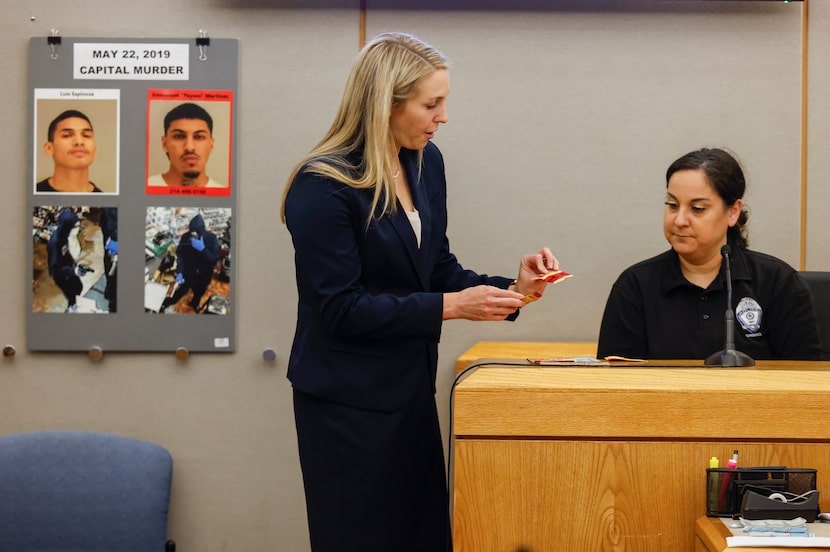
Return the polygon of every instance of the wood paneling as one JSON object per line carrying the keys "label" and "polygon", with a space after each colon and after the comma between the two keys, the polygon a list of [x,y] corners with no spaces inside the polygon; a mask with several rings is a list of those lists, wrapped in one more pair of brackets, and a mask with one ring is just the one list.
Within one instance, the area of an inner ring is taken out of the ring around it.
{"label": "wood paneling", "polygon": [[453,423],[453,529],[456,551],[510,551],[559,552],[588,551],[679,552],[695,550],[695,520],[706,514],[706,470],[710,456],[719,456],[724,464],[734,448],[740,451],[740,466],[782,465],[819,470],[818,485],[823,497],[830,497],[830,485],[822,475],[830,472],[830,392],[829,363],[762,363],[751,369],[660,367],[657,362],[635,367],[481,367],[456,386]]}

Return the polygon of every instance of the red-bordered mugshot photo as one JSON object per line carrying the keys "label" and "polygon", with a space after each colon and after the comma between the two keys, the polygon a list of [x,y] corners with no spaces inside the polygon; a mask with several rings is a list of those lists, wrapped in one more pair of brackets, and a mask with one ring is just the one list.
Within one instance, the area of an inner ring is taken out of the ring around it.
{"label": "red-bordered mugshot photo", "polygon": [[148,93],[146,194],[155,194],[191,196],[227,196],[231,195],[232,139],[232,115],[233,91],[150,89]]}

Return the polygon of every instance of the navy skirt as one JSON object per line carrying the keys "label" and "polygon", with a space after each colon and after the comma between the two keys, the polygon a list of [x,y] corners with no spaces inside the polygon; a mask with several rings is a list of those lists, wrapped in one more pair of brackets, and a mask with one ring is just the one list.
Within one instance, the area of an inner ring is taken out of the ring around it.
{"label": "navy skirt", "polygon": [[451,550],[447,486],[441,435],[435,401],[427,374],[405,408],[391,413],[353,408],[325,400],[294,390],[294,410],[305,493],[312,552],[446,552]]}

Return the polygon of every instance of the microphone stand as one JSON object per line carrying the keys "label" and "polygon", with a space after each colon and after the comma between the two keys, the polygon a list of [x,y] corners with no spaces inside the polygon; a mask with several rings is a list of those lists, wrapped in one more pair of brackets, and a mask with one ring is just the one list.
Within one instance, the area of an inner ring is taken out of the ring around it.
{"label": "microphone stand", "polygon": [[746,354],[735,349],[734,340],[734,329],[735,315],[732,306],[732,290],[731,271],[729,254],[731,251],[730,245],[725,245],[720,249],[725,263],[727,298],[727,308],[725,314],[725,345],[724,349],[709,356],[705,361],[706,366],[740,367],[745,366],[754,366],[755,362],[751,357]]}

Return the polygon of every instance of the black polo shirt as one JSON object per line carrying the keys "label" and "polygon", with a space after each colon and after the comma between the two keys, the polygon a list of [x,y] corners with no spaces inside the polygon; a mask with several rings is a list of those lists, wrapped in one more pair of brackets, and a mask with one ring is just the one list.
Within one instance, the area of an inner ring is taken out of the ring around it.
{"label": "black polo shirt", "polygon": [[[691,283],[682,275],[677,254],[670,250],[664,253],[636,264],[625,270],[614,284],[606,305],[600,331],[597,356],[601,358],[611,355],[650,359],[703,359],[725,348],[725,315],[727,296],[723,264],[720,275],[705,290]],[[821,358],[821,343],[810,292],[795,270],[784,262],[772,256],[733,246],[730,258],[733,287],[733,308],[735,312],[735,348],[755,359],[802,359],[817,360]]]}

